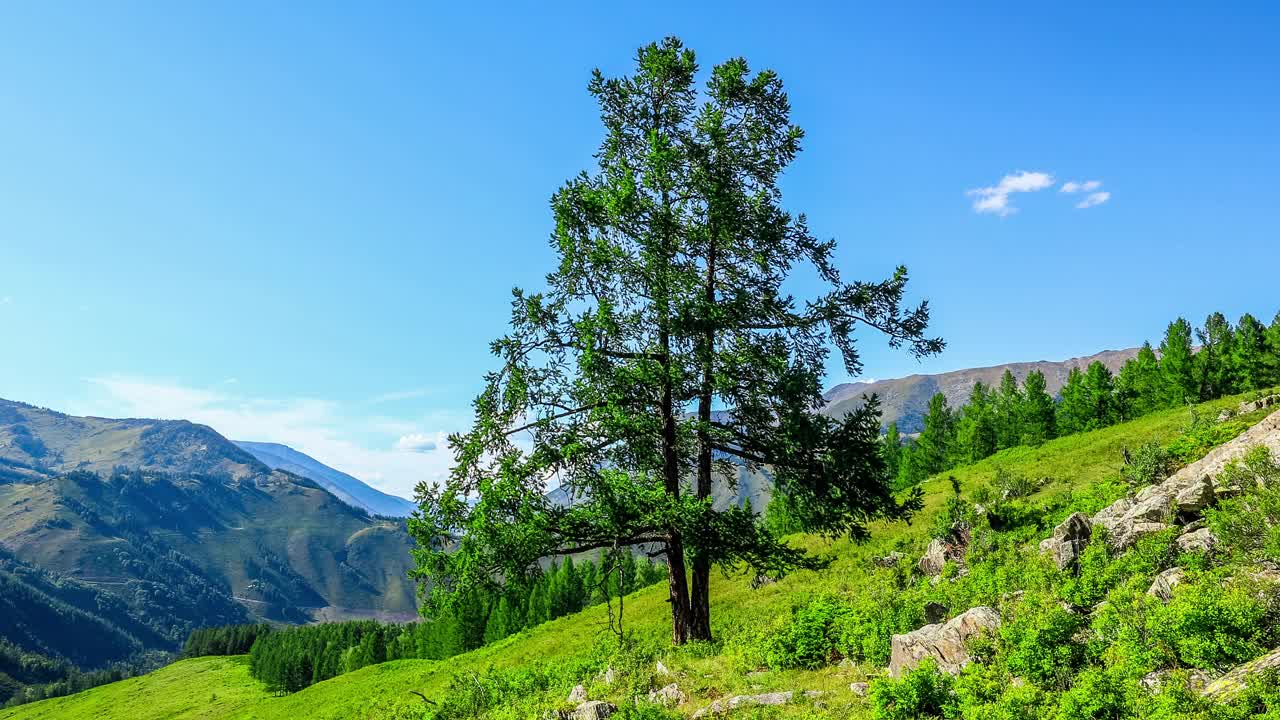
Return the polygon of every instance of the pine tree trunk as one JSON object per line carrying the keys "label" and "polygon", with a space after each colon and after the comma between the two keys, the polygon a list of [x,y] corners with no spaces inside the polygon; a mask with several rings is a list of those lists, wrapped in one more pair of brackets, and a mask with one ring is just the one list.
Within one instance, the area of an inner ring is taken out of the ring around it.
{"label": "pine tree trunk", "polygon": [[683,543],[679,533],[674,533],[667,537],[666,546],[669,574],[669,585],[673,627],[673,645],[684,645],[690,638],[690,597],[686,574]]}
{"label": "pine tree trunk", "polygon": [[[713,471],[712,441],[709,430],[712,414],[715,331],[709,316],[702,340],[701,362],[703,373],[699,395],[698,414],[700,426],[698,435],[699,447],[696,486],[696,498],[704,500],[710,497]],[[692,582],[690,602],[690,640],[711,641],[709,597],[709,584],[711,565],[710,557],[704,551],[694,554],[692,565]],[[708,250],[704,299],[708,315],[715,302],[716,253],[713,237]]]}

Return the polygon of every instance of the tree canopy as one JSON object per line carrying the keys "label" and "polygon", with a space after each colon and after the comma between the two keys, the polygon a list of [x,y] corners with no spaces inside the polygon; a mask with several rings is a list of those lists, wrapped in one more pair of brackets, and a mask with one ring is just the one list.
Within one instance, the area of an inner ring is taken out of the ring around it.
{"label": "tree canopy", "polygon": [[[777,178],[799,153],[803,132],[790,121],[790,102],[776,73],[752,70],[740,57],[715,66],[700,93],[695,55],[675,38],[640,49],[633,74],[612,79],[596,70],[588,88],[599,104],[605,132],[595,171],[570,179],[551,199],[555,228],[550,241],[559,261],[540,293],[515,289],[510,331],[491,346],[501,365],[487,376],[470,432],[450,438],[457,462],[446,485],[419,488],[420,509],[409,525],[418,542],[416,579],[429,588],[427,612],[472,587],[527,581],[543,558],[603,548],[632,548],[666,559],[675,642],[710,638],[709,580],[712,566],[748,565],[757,572],[776,575],[823,562],[783,542],[750,508],[712,509],[711,493],[714,476],[766,465],[793,521],[805,529],[862,539],[871,520],[905,518],[920,505],[918,495],[894,496],[881,454],[879,409],[875,400],[838,421],[819,414],[825,365],[834,348],[851,376],[862,369],[853,331],[866,326],[917,357],[941,351],[943,341],[927,337],[928,305],[905,306],[906,268],[879,282],[845,281],[833,262],[835,242],[814,237],[804,216],[783,210]],[[824,287],[814,297],[796,298],[783,285],[799,270]],[[557,485],[568,502],[554,503],[546,493]]]}

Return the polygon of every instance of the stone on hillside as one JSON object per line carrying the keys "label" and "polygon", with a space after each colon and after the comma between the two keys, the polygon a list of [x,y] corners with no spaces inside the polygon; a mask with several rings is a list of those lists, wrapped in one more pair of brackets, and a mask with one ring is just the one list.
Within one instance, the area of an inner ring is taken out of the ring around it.
{"label": "stone on hillside", "polygon": [[873,558],[873,564],[882,568],[889,568],[896,567],[900,560],[904,557],[902,553],[894,551],[882,556]]}
{"label": "stone on hillside", "polygon": [[1172,599],[1174,590],[1185,578],[1185,571],[1178,566],[1164,571],[1157,575],[1146,594],[1156,597],[1163,603],[1167,603]]}
{"label": "stone on hillside", "polygon": [[578,705],[576,709],[570,713],[569,717],[573,720],[604,720],[614,714],[618,709],[616,705],[603,701],[589,701]]}
{"label": "stone on hillside", "polygon": [[1280,669],[1280,648],[1257,659],[1239,666],[1207,685],[1201,693],[1204,697],[1220,700],[1227,700],[1246,688],[1251,679],[1273,669]]}
{"label": "stone on hillside", "polygon": [[1186,553],[1203,553],[1212,552],[1218,540],[1208,528],[1200,528],[1193,531],[1185,533],[1177,538],[1177,545],[1180,551]]}
{"label": "stone on hillside", "polygon": [[934,577],[940,576],[947,561],[963,562],[970,538],[970,530],[966,523],[956,523],[951,528],[946,538],[936,538],[931,541],[917,566],[924,575]]}
{"label": "stone on hillside", "polygon": [[601,677],[605,685],[612,685],[616,680],[616,671],[612,667],[608,667]]}
{"label": "stone on hillside", "polygon": [[1082,513],[1077,512],[1070,516],[1055,528],[1052,537],[1040,542],[1040,550],[1050,555],[1059,569],[1064,570],[1076,565],[1080,555],[1089,543],[1091,535],[1091,524],[1089,518]]}
{"label": "stone on hillside", "polygon": [[[1174,678],[1176,671],[1165,669],[1153,671],[1144,676],[1138,683],[1151,694],[1157,694]],[[1203,670],[1193,669],[1184,672],[1187,688],[1194,692],[1202,692],[1213,679],[1213,675]]]}
{"label": "stone on hillside", "polygon": [[928,625],[909,633],[891,636],[891,657],[889,671],[891,676],[898,677],[906,670],[916,667],[924,657],[933,657],[941,670],[954,674],[970,662],[968,643],[970,639],[993,631],[1000,626],[1000,615],[995,609],[979,605],[944,623]]}
{"label": "stone on hillside", "polygon": [[1213,484],[1210,479],[1204,476],[1199,476],[1180,488],[1175,497],[1177,508],[1180,513],[1193,514],[1198,514],[1215,503],[1216,496]]}
{"label": "stone on hillside", "polygon": [[587,690],[583,684],[579,684],[574,686],[567,698],[567,701],[571,703],[580,703],[585,702],[588,698]]}
{"label": "stone on hillside", "polygon": [[1122,528],[1121,535],[1111,537],[1111,544],[1118,549],[1127,549],[1136,543],[1138,539],[1146,535],[1167,531],[1174,526],[1170,524],[1159,522],[1135,522]]}
{"label": "stone on hillside", "polygon": [[671,673],[661,660],[656,662],[655,673],[662,676],[668,675]]}
{"label": "stone on hillside", "polygon": [[860,697],[864,697],[869,694],[870,687],[868,682],[853,682],[850,686],[850,691]]}
{"label": "stone on hillside", "polygon": [[677,706],[686,702],[687,698],[686,694],[681,691],[677,683],[672,683],[662,688],[650,691],[648,695],[649,702],[669,707]]}
{"label": "stone on hillside", "polygon": [[755,705],[775,706],[788,704],[794,695],[791,691],[768,693],[753,695],[741,695],[715,701],[710,705],[698,711],[692,716],[695,720],[708,715],[719,715],[743,707]]}

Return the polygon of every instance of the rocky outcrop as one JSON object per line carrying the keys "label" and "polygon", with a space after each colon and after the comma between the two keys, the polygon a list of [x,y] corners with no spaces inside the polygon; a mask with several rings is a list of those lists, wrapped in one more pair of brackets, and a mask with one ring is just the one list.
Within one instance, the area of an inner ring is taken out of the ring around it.
{"label": "rocky outcrop", "polygon": [[1185,580],[1185,571],[1179,567],[1175,567],[1166,570],[1157,575],[1147,592],[1147,594],[1157,598],[1163,603],[1167,603],[1172,600],[1174,589]]}
{"label": "rocky outcrop", "polygon": [[[1193,519],[1215,503],[1218,497],[1238,490],[1220,486],[1216,479],[1228,463],[1243,456],[1252,446],[1265,446],[1273,452],[1280,452],[1280,412],[1274,412],[1232,440],[1212,450],[1203,458],[1182,468],[1160,483],[1144,488],[1133,497],[1121,499],[1094,515],[1090,523],[1106,528],[1111,545],[1118,549],[1127,548],[1143,535],[1166,530],[1173,526]],[[1202,534],[1186,541],[1194,548],[1199,548],[1206,536]],[[1054,546],[1046,540],[1051,552]]]}
{"label": "rocky outcrop", "polygon": [[588,696],[587,691],[584,685],[578,684],[572,689],[567,698],[567,702],[578,704],[588,700]]}
{"label": "rocky outcrop", "polygon": [[868,695],[870,691],[870,685],[866,682],[854,682],[850,684],[850,690],[855,696],[864,697]]}
{"label": "rocky outcrop", "polygon": [[668,707],[673,707],[682,704],[687,701],[687,696],[679,687],[677,683],[672,683],[660,689],[651,690],[648,695],[648,702],[658,704]]}
{"label": "rocky outcrop", "polygon": [[[1280,395],[1272,394],[1254,401],[1249,401],[1243,402],[1239,405],[1234,414],[1246,414],[1254,412],[1258,410],[1280,404]],[[1230,410],[1225,410],[1217,416],[1220,423],[1231,418],[1233,414]]]}
{"label": "rocky outcrop", "polygon": [[1218,540],[1208,528],[1200,528],[1190,532],[1186,532],[1177,538],[1177,545],[1181,553],[1205,553],[1212,552]]}
{"label": "rocky outcrop", "polygon": [[604,720],[618,711],[617,706],[607,702],[601,701],[588,701],[581,704],[574,710],[569,715],[570,720]]}
{"label": "rocky outcrop", "polygon": [[1280,669],[1280,648],[1259,658],[1235,668],[1211,683],[1203,690],[1202,695],[1206,697],[1221,700],[1229,699],[1247,687],[1250,679],[1273,669]]}
{"label": "rocky outcrop", "polygon": [[1081,554],[1088,545],[1091,535],[1091,523],[1088,517],[1082,513],[1076,512],[1055,528],[1052,536],[1040,543],[1040,551],[1050,555],[1059,569],[1064,570],[1075,567]]}
{"label": "rocky outcrop", "polygon": [[[786,691],[751,695],[742,695],[719,700],[693,714],[694,720],[709,715],[720,715],[743,707],[754,706],[771,706],[784,705],[791,702],[796,695],[794,691]],[[805,691],[802,696],[809,699],[816,699],[824,694],[819,691]]]}
{"label": "rocky outcrop", "polygon": [[955,674],[971,661],[968,651],[969,640],[980,635],[991,633],[1000,626],[1000,615],[995,609],[980,605],[946,622],[928,625],[909,633],[892,636],[889,672],[892,677],[899,677],[905,671],[915,667],[926,657],[933,657],[941,670]]}
{"label": "rocky outcrop", "polygon": [[957,523],[951,527],[946,537],[933,539],[926,549],[925,553],[918,563],[918,567],[922,574],[933,577],[940,576],[947,561],[963,562],[970,539],[970,528],[965,523]]}

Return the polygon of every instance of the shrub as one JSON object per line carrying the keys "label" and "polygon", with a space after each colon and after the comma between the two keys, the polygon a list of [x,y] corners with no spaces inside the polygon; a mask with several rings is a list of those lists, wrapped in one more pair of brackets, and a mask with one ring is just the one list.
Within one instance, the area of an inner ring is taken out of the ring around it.
{"label": "shrub", "polygon": [[1084,647],[1073,638],[1087,623],[1082,616],[1065,610],[1056,598],[1046,593],[1027,593],[1012,612],[1012,619],[1002,624],[999,635],[1006,649],[1006,661],[1010,672],[1047,687],[1066,687],[1072,673],[1084,660]]}
{"label": "shrub", "polygon": [[816,669],[832,662],[840,657],[839,649],[841,636],[840,622],[850,612],[847,608],[831,597],[821,597],[794,608],[788,621],[781,627],[775,627],[767,638],[764,655],[766,663],[774,669],[799,668]]}
{"label": "shrub", "polygon": [[1218,482],[1227,486],[1237,486],[1243,491],[1243,495],[1224,500],[1216,507],[1207,511],[1206,516],[1211,529],[1228,551],[1244,559],[1255,559],[1259,557],[1280,557],[1280,465],[1266,447],[1256,447],[1249,450],[1240,460],[1229,463],[1218,478]]}
{"label": "shrub", "polygon": [[1088,668],[1077,675],[1071,688],[1062,694],[1055,720],[1097,720],[1132,717],[1129,700],[1126,691],[1126,683],[1116,674],[1097,668]]}
{"label": "shrub", "polygon": [[1121,471],[1123,476],[1131,487],[1143,486],[1157,483],[1167,478],[1176,467],[1175,461],[1169,452],[1158,443],[1149,442],[1142,445],[1132,456],[1130,461]]}
{"label": "shrub", "polygon": [[871,689],[871,698],[875,720],[915,720],[919,718],[959,718],[960,714],[954,691],[955,681],[953,677],[939,671],[933,658],[926,658],[915,668],[908,671],[898,680],[884,679],[874,682]]}

